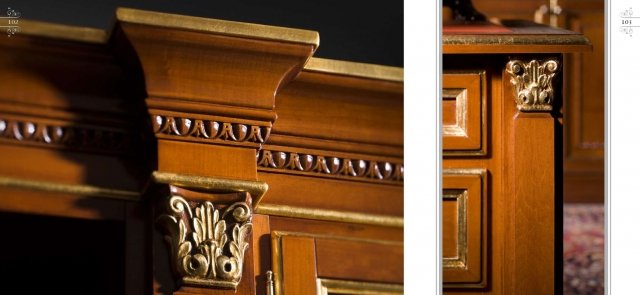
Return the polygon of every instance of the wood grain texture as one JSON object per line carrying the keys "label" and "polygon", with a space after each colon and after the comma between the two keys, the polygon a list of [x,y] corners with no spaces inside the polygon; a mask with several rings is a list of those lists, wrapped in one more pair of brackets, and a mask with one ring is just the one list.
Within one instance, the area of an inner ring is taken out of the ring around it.
{"label": "wood grain texture", "polygon": [[[547,115],[537,116],[520,114],[515,118],[513,143],[513,179],[527,179],[530,184],[520,183],[512,188],[514,201],[513,221],[514,239],[514,260],[515,268],[512,274],[516,289],[529,294],[552,294],[554,289],[554,258],[555,245],[554,227],[555,223],[554,160],[551,150],[533,151],[530,147],[539,145],[546,146],[554,146],[554,125],[553,118]],[[534,185],[543,183],[544,185]]]}
{"label": "wood grain texture", "polygon": [[[559,221],[556,209],[561,211],[561,175],[556,174],[562,169],[562,161],[559,157],[562,146],[561,133],[557,128],[562,128],[556,117],[558,113],[522,113],[515,110],[514,104],[505,103],[503,115],[507,124],[507,149],[508,191],[511,196],[507,212],[507,238],[506,290],[528,294],[553,294],[560,277],[556,272],[557,262],[561,257],[558,248],[559,242],[557,228]],[[512,95],[511,85],[505,80],[505,97]],[[532,149],[533,146],[545,146],[545,149]],[[561,96],[557,95],[555,99],[560,100]],[[562,85],[559,79],[557,85]]]}
{"label": "wood grain texture", "polygon": [[[584,35],[592,42],[592,51],[568,54],[565,63],[566,98],[564,106],[565,128],[565,147],[564,196],[565,202],[603,202],[604,192],[604,160],[603,156],[604,136],[604,35],[603,27],[604,15],[604,1],[600,0],[581,1],[571,0],[559,0],[558,5],[563,8],[558,18],[558,26]],[[504,19],[522,19],[533,20],[535,11],[547,2],[540,0],[510,1],[475,0],[474,5],[489,18]],[[542,20],[548,24],[550,20],[547,14]]]}
{"label": "wood grain texture", "polygon": [[403,265],[403,248],[402,244],[384,244],[321,238],[316,238],[317,266],[318,277],[348,280],[369,281],[392,283],[402,283],[404,270]]}
{"label": "wood grain texture", "polygon": [[381,81],[352,77],[343,77],[336,75],[303,71],[295,80],[280,92],[276,99],[276,111],[279,117],[274,126],[272,132],[278,134],[301,136],[320,139],[394,146],[402,145],[403,139],[403,110],[402,91],[403,83],[387,81]]}
{"label": "wood grain texture", "polygon": [[444,153],[451,152],[481,154],[485,153],[487,141],[486,136],[487,132],[486,127],[486,89],[485,74],[481,72],[470,73],[444,73],[443,76],[443,128],[443,145]]}
{"label": "wood grain texture", "polygon": [[[0,154],[7,155],[0,163],[0,177],[124,191],[142,197],[133,201],[106,199],[101,195],[1,187],[0,211],[25,214],[122,221],[124,228],[123,258],[126,269],[120,283],[128,294],[266,294],[265,272],[273,267],[269,235],[277,231],[299,232],[298,236],[282,236],[283,286],[286,294],[316,294],[317,262],[321,258],[321,272],[338,279],[402,283],[403,229],[396,224],[376,225],[256,215],[244,262],[242,278],[237,290],[188,286],[178,281],[163,234],[156,229],[157,205],[172,188],[191,202],[214,199],[224,203],[238,198],[201,189],[192,190],[149,181],[153,172],[243,180],[265,180],[270,188],[264,199],[266,203],[374,217],[386,217],[403,222],[403,92],[402,69],[394,68],[389,80],[376,71],[384,68],[352,63],[352,68],[302,69],[318,44],[277,37],[259,38],[212,29],[194,29],[198,21],[174,23],[186,17],[163,15],[167,23],[136,20],[119,12],[112,32],[93,32],[102,37],[89,40],[64,34],[61,25],[0,41],[0,86],[11,91],[0,93]],[[293,155],[310,155],[327,160],[317,174],[305,174],[303,164],[284,174],[278,161],[258,169],[259,152],[271,147]],[[67,28],[73,34],[87,30]],[[316,252],[316,241],[323,248]],[[336,170],[336,158],[342,172]],[[325,66],[334,62],[323,60]]]}
{"label": "wood grain texture", "polygon": [[328,179],[259,172],[258,179],[269,183],[270,188],[263,198],[263,203],[332,210],[374,214],[396,216],[403,216],[403,191],[402,187],[335,180]]}
{"label": "wood grain texture", "polygon": [[261,109],[273,109],[274,97],[277,90],[295,76],[314,49],[313,45],[288,43],[226,36],[221,34],[186,31],[175,29],[160,28],[152,25],[133,24],[125,22],[119,22],[118,27],[131,42],[141,62],[145,77],[147,93],[152,97],[179,98],[216,104],[239,106]]}
{"label": "wood grain texture", "polygon": [[0,211],[27,214],[66,217],[86,219],[103,220],[123,220],[125,212],[125,201],[109,199],[101,199],[91,198],[82,195],[63,193],[53,193],[1,187],[0,192],[3,196],[0,200]]}
{"label": "wood grain texture", "polygon": [[404,234],[403,229],[380,226],[376,226],[359,224],[347,224],[339,222],[327,221],[305,220],[284,217],[272,216],[269,219],[271,230],[276,231],[296,232],[322,236],[331,236],[349,238],[354,238],[372,240],[383,240],[400,242],[403,241]]}
{"label": "wood grain texture", "polygon": [[443,284],[455,283],[459,286],[472,287],[484,287],[486,283],[486,271],[487,267],[486,250],[487,246],[486,217],[486,176],[483,170],[477,171],[460,169],[453,173],[443,170],[443,188],[444,192],[443,209],[443,258],[448,259],[450,264],[443,267]]}
{"label": "wood grain texture", "polygon": [[283,259],[282,282],[283,294],[316,294],[316,257],[315,242],[313,238],[292,236],[284,236],[282,239],[282,261]]}
{"label": "wood grain texture", "polygon": [[[509,60],[507,56],[495,55],[452,55],[444,54],[443,69],[454,71],[483,69],[487,71],[488,111],[487,122],[488,148],[486,156],[474,158],[444,155],[443,169],[486,169],[488,182],[487,189],[487,235],[482,242],[486,244],[487,269],[486,286],[470,289],[470,285],[449,283],[445,285],[445,294],[519,294],[523,292],[534,294],[553,294],[554,285],[560,277],[554,274],[558,266],[557,214],[561,186],[560,159],[562,145],[559,120],[551,115],[531,114],[519,114],[516,110],[512,87],[507,76],[503,76],[504,67]],[[526,55],[526,59],[544,59],[550,57],[545,55],[535,56]],[[542,145],[546,147],[532,152],[530,147]],[[537,280],[547,280],[547,284],[542,284]],[[558,80],[556,85],[562,85],[562,81]],[[537,254],[532,256],[524,252]],[[562,100],[559,94],[556,99]]]}
{"label": "wood grain texture", "polygon": [[185,142],[164,140],[159,140],[158,145],[158,171],[189,175],[196,175],[234,179],[256,180],[256,169],[255,150],[252,148],[237,148],[215,145],[209,145]]}
{"label": "wood grain texture", "polygon": [[[504,294],[503,284],[504,266],[505,262],[504,247],[506,237],[505,232],[506,224],[503,219],[506,213],[505,205],[509,198],[504,189],[505,158],[504,153],[504,137],[500,136],[504,127],[503,117],[499,115],[503,112],[504,99],[502,95],[503,91],[502,69],[507,60],[503,57],[490,55],[485,58],[478,58],[474,55],[459,56],[443,55],[443,67],[448,70],[455,71],[462,71],[472,69],[486,69],[487,87],[487,130],[488,142],[486,155],[479,157],[463,157],[444,154],[443,159],[443,169],[467,170],[480,169],[486,169],[487,173],[487,209],[486,213],[487,233],[482,243],[486,245],[483,255],[487,256],[487,266],[486,287],[479,288],[478,284],[472,285],[449,283],[444,285],[444,294]],[[470,285],[474,289],[469,289]]]}

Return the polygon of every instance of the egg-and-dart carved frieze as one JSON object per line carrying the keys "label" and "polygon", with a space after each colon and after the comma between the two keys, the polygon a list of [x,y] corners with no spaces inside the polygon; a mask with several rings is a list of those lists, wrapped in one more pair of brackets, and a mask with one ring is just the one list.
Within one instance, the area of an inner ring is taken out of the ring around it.
{"label": "egg-and-dart carved frieze", "polygon": [[307,154],[294,152],[290,152],[266,150],[260,150],[257,155],[257,163],[260,170],[270,170],[287,173],[326,177],[339,178],[347,180],[353,180],[399,184],[403,184],[403,177],[404,169],[402,163],[394,163],[386,161],[382,161],[355,159],[341,157]]}
{"label": "egg-and-dart carved frieze", "polygon": [[0,118],[0,140],[4,141],[8,141],[21,144],[38,145],[84,151],[112,154],[124,154],[128,153],[131,140],[131,135],[124,131],[108,129],[104,129],[97,126],[70,126],[71,123],[65,124],[45,122],[40,122],[36,119],[20,119]]}
{"label": "egg-and-dart carved frieze", "polygon": [[258,125],[233,122],[223,122],[219,120],[195,119],[164,115],[153,115],[153,125],[155,133],[182,137],[186,139],[196,138],[201,140],[210,141],[220,141],[238,143],[244,143],[263,144],[267,139],[272,127]]}

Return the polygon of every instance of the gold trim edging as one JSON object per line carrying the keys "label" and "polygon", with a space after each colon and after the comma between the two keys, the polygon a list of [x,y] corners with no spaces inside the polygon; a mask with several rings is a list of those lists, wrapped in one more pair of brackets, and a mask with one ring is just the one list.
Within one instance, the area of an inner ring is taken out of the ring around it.
{"label": "gold trim edging", "polygon": [[366,78],[396,82],[404,82],[404,75],[403,68],[387,66],[344,61],[317,58],[311,57],[304,67],[304,71],[320,72],[340,75]]}
{"label": "gold trim edging", "polygon": [[505,34],[501,35],[442,35],[442,45],[493,45],[497,46],[508,45],[581,45],[586,46],[591,44],[587,38],[582,35],[577,34],[573,35],[566,34],[550,35],[510,35]]}
{"label": "gold trim edging", "polygon": [[[457,71],[449,71],[443,72],[442,78],[444,79],[445,75],[468,75],[466,74],[478,75],[480,79],[480,115],[481,119],[480,135],[481,147],[477,150],[443,150],[442,152],[443,156],[483,156],[487,154],[487,124],[486,120],[487,114],[487,85],[486,70],[467,70]],[[450,90],[443,87],[443,99],[445,96],[445,91]],[[465,105],[470,98],[465,95]],[[446,135],[445,129],[443,125],[443,135]],[[465,112],[467,111],[465,106]],[[465,135],[466,133],[466,127],[465,129]],[[465,118],[466,114],[464,114]]]}
{"label": "gold trim edging", "polygon": [[108,38],[108,34],[105,30],[87,27],[74,26],[45,22],[30,20],[20,20],[20,34],[39,36],[55,39],[59,39],[79,42],[99,44],[105,44]]}
{"label": "gold trim edging", "polygon": [[451,258],[443,257],[443,268],[458,269],[465,269],[467,266],[467,256],[468,252],[467,237],[467,226],[468,222],[467,215],[468,190],[459,190],[443,189],[443,199],[452,199],[458,201],[458,234],[457,257]]}
{"label": "gold trim edging", "polygon": [[376,295],[403,294],[403,285],[391,284],[376,283],[356,281],[351,281],[330,279],[318,278],[317,281],[317,295],[340,294],[369,295]]}
{"label": "gold trim edging", "polygon": [[404,221],[402,217],[389,216],[385,215],[379,215],[351,212],[328,210],[312,208],[298,207],[283,205],[261,204],[255,207],[255,211],[257,214],[261,214],[288,217],[309,219],[353,223],[374,225],[392,227],[398,227],[402,228],[404,225]]}
{"label": "gold trim edging", "polygon": [[282,41],[312,45],[316,48],[319,46],[319,33],[314,31],[256,24],[230,21],[206,18],[147,11],[127,8],[117,8],[116,13],[117,21],[146,25],[187,30],[210,33],[217,33],[222,35],[243,37],[267,40]]}
{"label": "gold trim edging", "polygon": [[141,195],[140,193],[133,191],[111,189],[88,185],[68,184],[53,182],[30,180],[6,177],[0,177],[0,187],[5,187],[58,193],[65,193],[81,195],[87,195],[95,197],[108,198],[126,200],[139,200]]}
{"label": "gold trim edging", "polygon": [[218,178],[210,177],[178,174],[165,172],[154,171],[151,176],[155,182],[168,184],[191,189],[201,189],[218,192],[247,192],[251,194],[253,207],[256,208],[264,195],[268,189],[268,185],[264,182],[256,181]]}

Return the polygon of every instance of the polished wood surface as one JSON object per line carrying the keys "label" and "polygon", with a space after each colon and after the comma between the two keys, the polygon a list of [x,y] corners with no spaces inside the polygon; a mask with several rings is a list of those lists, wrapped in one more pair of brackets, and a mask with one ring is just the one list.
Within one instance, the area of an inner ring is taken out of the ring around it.
{"label": "polished wood surface", "polygon": [[486,286],[487,266],[488,261],[486,257],[487,251],[487,212],[486,208],[487,198],[487,176],[484,170],[459,169],[461,170],[443,170],[443,257],[444,261],[443,282],[449,284],[482,287]]}
{"label": "polished wood surface", "polygon": [[[443,103],[443,112],[463,114],[458,108],[464,106],[462,94],[466,94],[466,106],[474,100],[481,101],[476,91],[462,90],[471,88],[460,83],[452,85],[452,74],[485,72],[486,78],[486,110],[476,106],[474,119],[466,122],[477,125],[468,130],[481,130],[486,124],[486,152],[479,154],[450,153],[452,145],[443,139],[443,186],[445,198],[443,205],[444,265],[444,288],[446,294],[554,294],[561,279],[557,270],[561,263],[562,191],[562,128],[563,76],[556,74],[552,77],[553,99],[543,112],[541,108],[528,110],[526,105],[518,105],[518,91],[514,85],[519,79],[517,71],[524,71],[524,65],[515,71],[509,65],[520,60],[534,67],[547,61],[564,65],[563,53],[590,50],[592,44],[580,34],[523,22],[503,22],[508,32],[497,32],[495,27],[485,32],[478,31],[475,24],[469,25],[471,33],[463,33],[463,25],[455,24],[456,28],[444,31],[443,43],[456,46],[443,47],[443,86],[445,94],[450,92],[456,101],[456,105]],[[484,171],[486,178],[485,194],[472,193],[471,182],[454,184],[450,177],[457,174],[474,174],[470,171]],[[456,263],[464,252],[459,249],[467,249],[467,267],[456,270]],[[487,205],[469,206],[474,199]],[[467,200],[465,209],[456,199]],[[455,121],[444,113],[443,120]],[[513,38],[506,42],[498,42],[506,37]],[[553,71],[557,68],[547,66],[546,70]],[[494,38],[495,43],[487,44]]]}
{"label": "polished wood surface", "polygon": [[[564,202],[589,203],[601,203],[604,199],[604,97],[604,1],[600,0],[579,1],[573,0],[558,0],[557,3],[561,9],[560,14],[556,16],[555,25],[582,34],[592,42],[592,51],[569,54],[565,60],[565,75],[572,78],[565,78],[565,102],[563,106],[565,126],[564,139]],[[535,20],[536,11],[544,11],[543,5],[549,6],[549,1],[538,0],[512,1],[476,0],[473,4],[489,18],[504,19],[518,19]],[[548,12],[540,15],[539,21],[550,25],[551,17]]]}
{"label": "polished wood surface", "polygon": [[[122,286],[123,294],[274,294],[315,294],[324,290],[402,290],[403,272],[403,74],[400,68],[312,58],[319,43],[318,32],[125,9],[117,9],[113,28],[108,31],[26,21],[24,33],[0,40],[0,85],[11,91],[0,93],[0,191],[5,195],[0,201],[0,215],[18,213],[27,218],[42,215],[103,223],[116,222],[122,225],[121,257],[125,269],[113,286]],[[203,274],[205,250],[219,247]],[[80,234],[71,242],[89,243]],[[268,271],[273,271],[275,282],[269,282]],[[231,279],[221,274],[234,273]]]}

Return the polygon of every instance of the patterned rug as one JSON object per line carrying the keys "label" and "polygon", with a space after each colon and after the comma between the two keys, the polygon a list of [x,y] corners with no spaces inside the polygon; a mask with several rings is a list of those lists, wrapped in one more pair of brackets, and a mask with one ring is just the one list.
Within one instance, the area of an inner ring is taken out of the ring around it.
{"label": "patterned rug", "polygon": [[605,242],[604,233],[604,209],[603,205],[597,204],[564,204],[564,231],[563,238],[564,274],[563,278],[564,282],[564,294],[604,294],[604,246]]}

